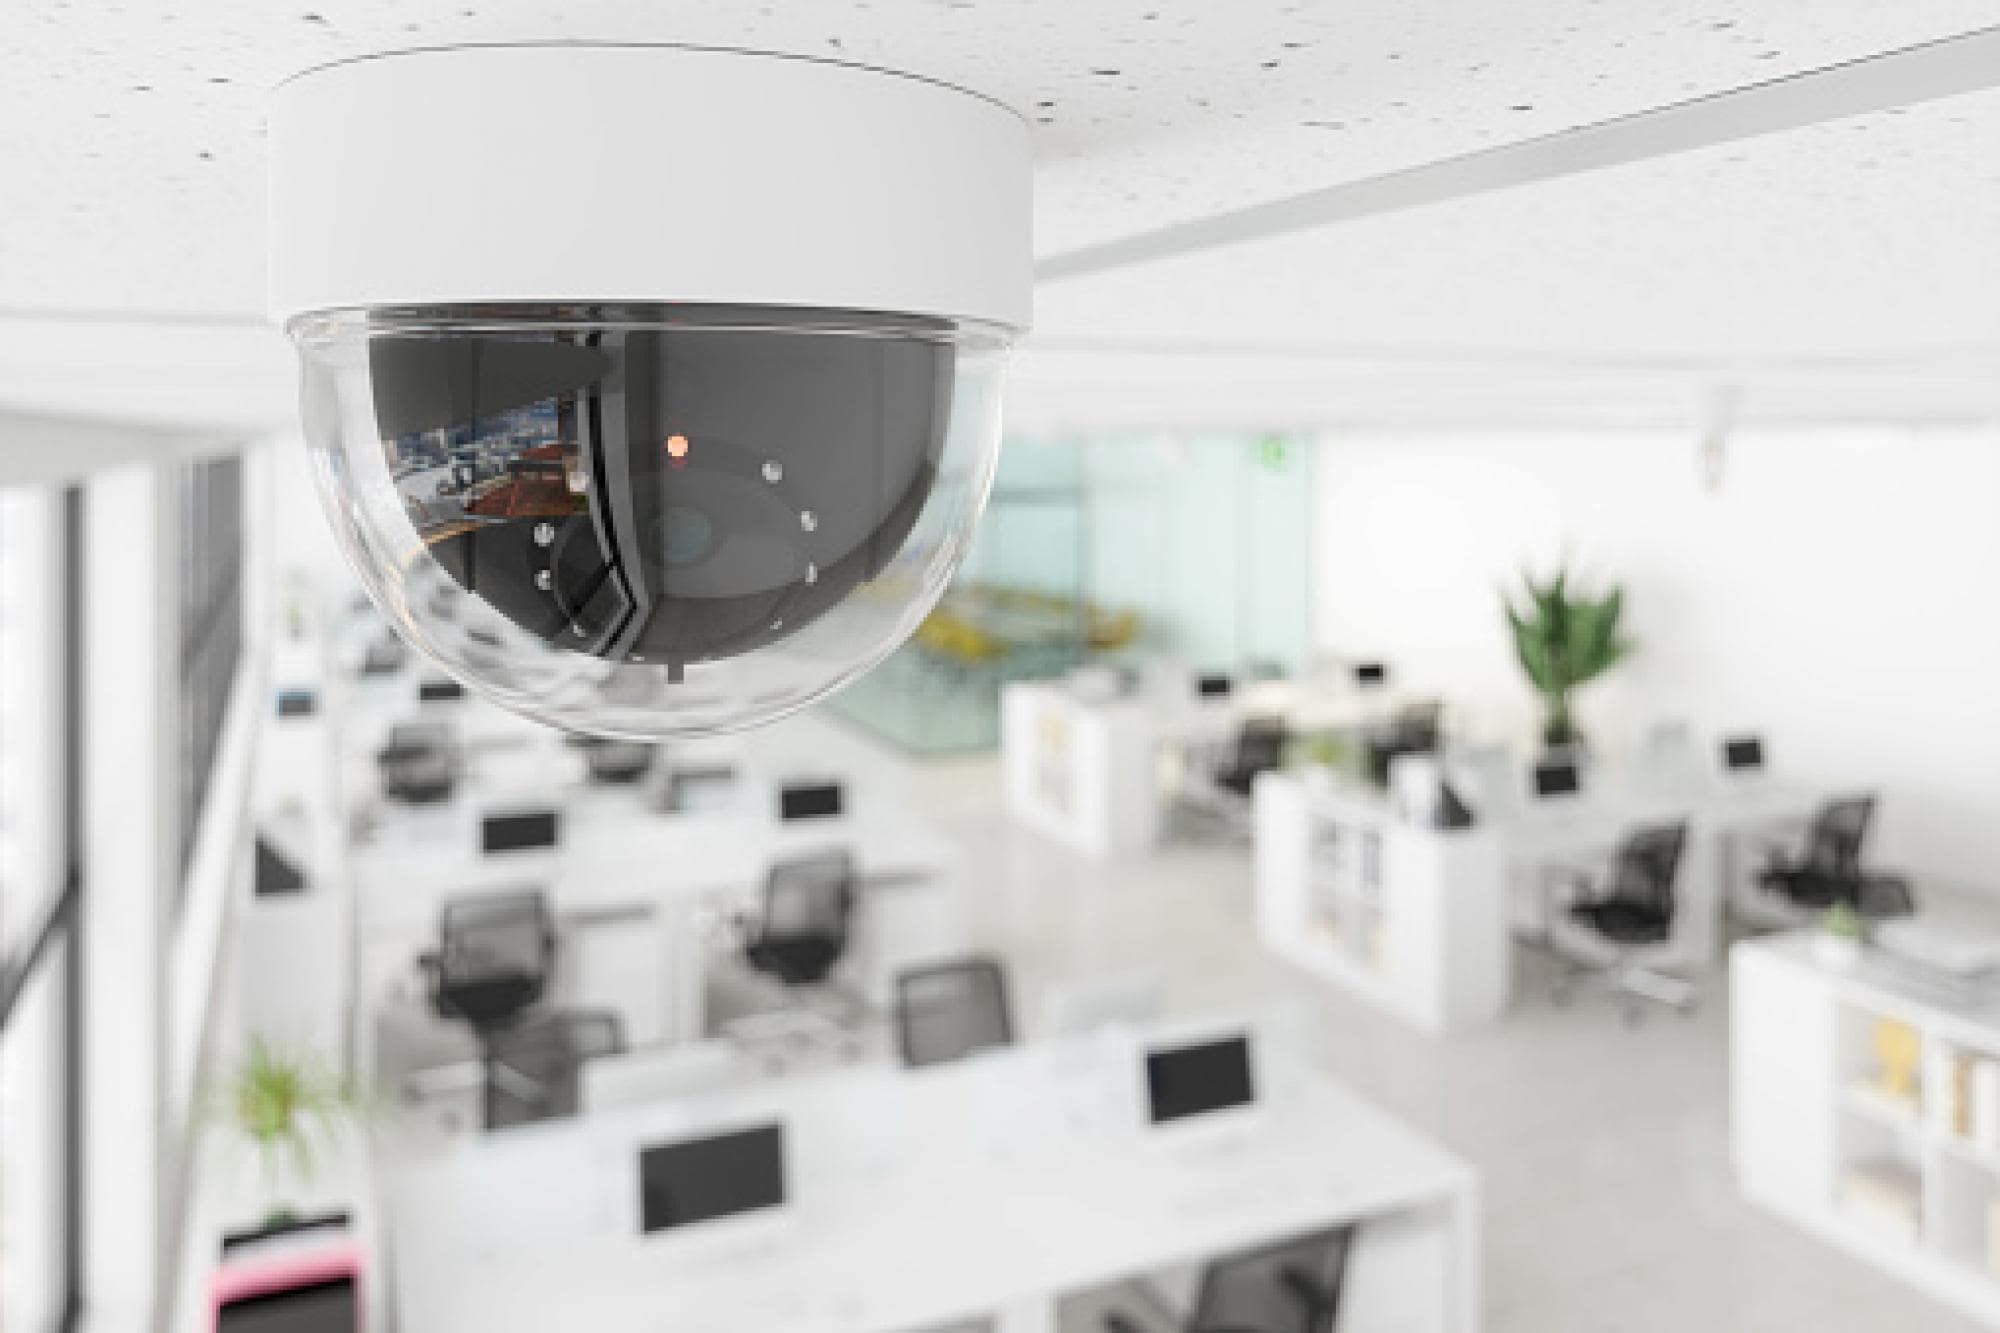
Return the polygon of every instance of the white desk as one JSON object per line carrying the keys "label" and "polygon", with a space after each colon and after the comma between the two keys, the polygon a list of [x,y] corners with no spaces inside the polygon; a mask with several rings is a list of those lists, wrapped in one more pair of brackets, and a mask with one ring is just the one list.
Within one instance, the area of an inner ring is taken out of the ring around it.
{"label": "white desk", "polygon": [[[1343,1303],[1343,1326],[1425,1333],[1471,1333],[1479,1308],[1476,1175],[1468,1167],[1324,1076],[1275,1058],[1265,1061],[1271,1113],[1256,1136],[1207,1146],[1153,1143],[1138,1126],[1136,1049],[1080,1061],[1072,1048],[1022,1048],[923,1072],[871,1069],[621,1111],[463,1143],[450,1157],[389,1173],[396,1295],[401,1326],[431,1333],[544,1333],[550,1329],[889,1333],[990,1316],[1008,1333],[1047,1333],[1056,1297],[1130,1275],[1195,1265],[1207,1257],[1306,1230],[1363,1221]],[[641,1144],[773,1115],[786,1122],[794,1222],[782,1236],[759,1241],[638,1235],[636,1153]]]}

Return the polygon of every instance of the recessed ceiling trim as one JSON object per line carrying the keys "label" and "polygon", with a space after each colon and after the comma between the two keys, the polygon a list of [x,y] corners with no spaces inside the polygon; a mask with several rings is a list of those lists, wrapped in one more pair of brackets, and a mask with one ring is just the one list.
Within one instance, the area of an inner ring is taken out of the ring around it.
{"label": "recessed ceiling trim", "polygon": [[2000,27],[1992,27],[1521,141],[1058,254],[1036,264],[1036,280],[1043,283],[1078,278],[1191,253],[1566,177],[2000,86]]}

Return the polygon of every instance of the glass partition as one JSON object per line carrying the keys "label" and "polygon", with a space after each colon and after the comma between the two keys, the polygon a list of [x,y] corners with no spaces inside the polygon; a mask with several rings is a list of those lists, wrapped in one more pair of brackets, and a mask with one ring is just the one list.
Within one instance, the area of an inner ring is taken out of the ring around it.
{"label": "glass partition", "polygon": [[910,643],[827,705],[831,711],[916,754],[974,753],[997,745],[999,688],[1009,680],[1055,676],[1090,660],[1163,660],[1202,668],[1302,670],[1310,653],[1311,453],[1303,441],[1279,435],[1011,437],[1002,453],[992,500],[971,552],[950,590]]}

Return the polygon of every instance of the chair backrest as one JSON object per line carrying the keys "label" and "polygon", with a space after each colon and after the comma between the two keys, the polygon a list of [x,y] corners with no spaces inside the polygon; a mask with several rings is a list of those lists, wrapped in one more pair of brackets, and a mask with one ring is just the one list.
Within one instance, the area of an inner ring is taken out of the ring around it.
{"label": "chair backrest", "polygon": [[498,1034],[488,1051],[497,1069],[486,1081],[485,1122],[489,1129],[577,1115],[581,1104],[580,1089],[582,1071],[589,1062],[622,1054],[625,1048],[622,1025],[616,1015],[601,1011],[563,1011]]}
{"label": "chair backrest", "polygon": [[1013,1030],[1005,972],[998,959],[974,957],[902,972],[897,978],[895,1015],[898,1043],[905,1066],[920,1067],[956,1060],[980,1051],[1012,1045]]}
{"label": "chair backrest", "polygon": [[541,998],[549,982],[555,947],[554,921],[548,902],[539,889],[481,895],[446,903],[441,910],[433,999],[439,1011],[483,1028],[508,1021]]}
{"label": "chair backrest", "polygon": [[1861,855],[1877,798],[1871,794],[1831,799],[1818,810],[1809,829],[1803,866],[1815,873],[1837,878],[1859,878]]}
{"label": "chair backrest", "polygon": [[1664,824],[1642,826],[1627,834],[1616,851],[1607,900],[1645,910],[1670,921],[1676,909],[1675,883],[1686,843],[1688,827],[1684,821]]}
{"label": "chair backrest", "polygon": [[1293,1238],[1212,1261],[1203,1269],[1188,1333],[1332,1333],[1337,1319],[1344,1276],[1356,1228],[1351,1225]]}
{"label": "chair backrest", "polygon": [[758,939],[764,942],[810,939],[845,945],[854,904],[856,877],[852,857],[846,850],[830,850],[793,857],[774,863],[769,870],[764,891],[762,916],[758,924]]}
{"label": "chair backrest", "polygon": [[1285,746],[1289,738],[1288,726],[1282,718],[1264,717],[1250,717],[1243,722],[1235,741],[1234,767],[1239,773],[1251,774],[1277,769],[1282,765]]}

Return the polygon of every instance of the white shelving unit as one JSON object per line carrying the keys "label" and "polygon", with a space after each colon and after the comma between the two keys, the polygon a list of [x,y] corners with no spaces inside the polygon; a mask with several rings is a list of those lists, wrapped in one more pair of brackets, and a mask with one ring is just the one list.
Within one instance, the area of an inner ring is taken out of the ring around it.
{"label": "white shelving unit", "polygon": [[[1960,1107],[1970,1110],[1970,1062],[2000,1060],[2000,1009],[1942,1002],[1891,967],[1868,957],[1848,969],[1822,964],[1809,935],[1801,933],[1742,942],[1732,952],[1731,1142],[1739,1181],[1750,1199],[1988,1323],[2000,1325],[2000,1146],[1981,1146],[1968,1133]],[[1874,1030],[1881,1021],[1905,1025],[1916,1034],[1919,1054],[1915,1101],[1904,1101],[1883,1090]],[[1860,1190],[1879,1200],[1900,1182],[1915,1198],[1907,1229],[1855,1198],[1857,1175],[1869,1178]],[[1966,1093],[1959,1092],[1960,1068],[1968,1069]]]}
{"label": "white shelving unit", "polygon": [[1511,952],[1503,856],[1499,840],[1486,829],[1440,830],[1415,826],[1396,819],[1381,794],[1336,784],[1322,774],[1278,772],[1260,775],[1254,788],[1255,870],[1260,938],[1272,952],[1429,1032],[1461,1030],[1492,1022],[1504,1011],[1511,992]]}

